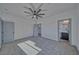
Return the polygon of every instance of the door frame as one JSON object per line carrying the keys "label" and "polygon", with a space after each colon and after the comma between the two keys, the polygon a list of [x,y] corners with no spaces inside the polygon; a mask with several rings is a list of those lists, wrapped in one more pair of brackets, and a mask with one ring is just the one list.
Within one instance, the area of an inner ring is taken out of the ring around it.
{"label": "door frame", "polygon": [[67,19],[62,19],[57,21],[58,27],[57,26],[58,30],[58,41],[60,41],[59,32],[59,22],[66,20],[69,20],[69,43],[73,42],[72,41],[72,31],[71,26],[72,28],[71,24],[72,26],[72,19],[70,18],[65,18]]}
{"label": "door frame", "polygon": [[[41,37],[42,36],[41,32],[41,26],[43,24],[40,23],[38,24],[33,24],[33,36],[35,36],[35,26],[37,27],[37,29],[38,32],[37,31],[37,35],[36,36],[39,36],[38,34],[39,34],[39,32],[40,32],[40,36]],[[40,31],[38,29],[39,29],[37,26],[39,26],[40,25]]]}

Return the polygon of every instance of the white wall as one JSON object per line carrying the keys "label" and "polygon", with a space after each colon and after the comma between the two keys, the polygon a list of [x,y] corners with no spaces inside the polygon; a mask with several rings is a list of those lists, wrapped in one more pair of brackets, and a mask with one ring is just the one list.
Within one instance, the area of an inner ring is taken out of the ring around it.
{"label": "white wall", "polygon": [[33,25],[33,21],[29,19],[28,21],[28,19],[24,19],[19,17],[13,16],[14,15],[0,13],[0,18],[1,16],[3,20],[8,21],[15,22],[15,39],[18,39],[30,36],[32,36],[32,31],[33,27],[32,29]]}
{"label": "white wall", "polygon": [[71,32],[72,32],[71,42],[72,44],[77,46],[79,41],[78,40],[77,27],[78,22],[77,24],[78,20],[76,16],[78,15],[76,14],[77,12],[76,13],[77,9],[72,9],[74,10],[71,10],[58,14],[47,19],[44,19],[43,21],[42,30],[42,34],[43,36],[53,40],[58,40],[58,35],[57,37],[58,33],[58,29],[57,25],[58,27],[57,22],[59,20],[71,18],[72,20],[72,26],[71,24],[72,28],[71,26],[72,30]]}
{"label": "white wall", "polygon": [[77,14],[76,12],[77,16],[77,45],[79,51],[79,4],[77,4]]}

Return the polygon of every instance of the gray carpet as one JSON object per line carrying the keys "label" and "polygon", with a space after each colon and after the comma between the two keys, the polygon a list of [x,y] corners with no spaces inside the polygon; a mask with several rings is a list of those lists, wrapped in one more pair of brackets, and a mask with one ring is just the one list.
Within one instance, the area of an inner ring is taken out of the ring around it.
{"label": "gray carpet", "polygon": [[27,40],[31,40],[35,42],[36,43],[36,47],[37,46],[43,50],[37,54],[40,55],[77,55],[78,54],[77,50],[66,42],[60,42],[52,40],[46,38],[40,37],[42,38],[38,37],[28,37],[26,38],[20,39],[13,42],[7,43],[2,45],[2,47],[0,51],[0,55],[21,55],[21,52],[25,53],[24,52],[20,50],[21,49],[17,47],[17,44],[21,42],[23,42]]}

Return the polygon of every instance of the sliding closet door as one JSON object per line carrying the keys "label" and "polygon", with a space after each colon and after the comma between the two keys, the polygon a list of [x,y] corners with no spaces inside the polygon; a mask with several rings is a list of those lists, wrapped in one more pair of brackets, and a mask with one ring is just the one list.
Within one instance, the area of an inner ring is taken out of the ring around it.
{"label": "sliding closet door", "polygon": [[3,34],[4,32],[3,37],[3,42],[6,43],[14,41],[14,23],[12,22],[3,22]]}

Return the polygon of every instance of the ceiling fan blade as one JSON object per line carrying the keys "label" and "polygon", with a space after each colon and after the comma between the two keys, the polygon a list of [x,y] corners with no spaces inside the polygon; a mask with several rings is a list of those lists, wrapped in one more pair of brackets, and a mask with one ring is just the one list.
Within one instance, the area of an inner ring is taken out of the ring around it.
{"label": "ceiling fan blade", "polygon": [[34,17],[35,16],[32,16],[32,20]]}
{"label": "ceiling fan blade", "polygon": [[40,8],[37,12],[37,15],[41,10]]}
{"label": "ceiling fan blade", "polygon": [[34,13],[32,9],[30,7],[29,10],[33,13]]}
{"label": "ceiling fan blade", "polygon": [[33,14],[33,10],[30,8],[25,6],[24,8],[30,10]]}
{"label": "ceiling fan blade", "polygon": [[32,15],[31,14],[30,12],[24,11],[24,13]]}
{"label": "ceiling fan blade", "polygon": [[33,3],[30,3],[31,8],[32,6],[33,12],[35,9],[35,5],[34,7]]}
{"label": "ceiling fan blade", "polygon": [[24,7],[25,9],[29,9],[29,7],[25,6]]}
{"label": "ceiling fan blade", "polygon": [[43,3],[41,3],[36,10],[39,10],[43,5]]}
{"label": "ceiling fan blade", "polygon": [[46,15],[43,13],[39,14],[37,15]]}
{"label": "ceiling fan blade", "polygon": [[42,18],[42,16],[38,15],[38,17]]}

